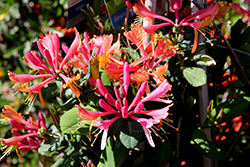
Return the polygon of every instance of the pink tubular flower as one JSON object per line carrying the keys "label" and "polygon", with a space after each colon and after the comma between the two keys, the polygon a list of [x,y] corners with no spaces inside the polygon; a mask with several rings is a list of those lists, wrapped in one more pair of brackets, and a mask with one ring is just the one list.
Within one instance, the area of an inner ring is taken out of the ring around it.
{"label": "pink tubular flower", "polygon": [[[123,86],[118,87],[114,87],[114,92],[117,99],[114,99],[103,84],[101,80],[97,79],[97,88],[100,94],[105,97],[105,100],[100,98],[99,102],[100,106],[105,110],[105,112],[97,111],[89,111],[85,109],[78,105],[79,112],[78,115],[81,119],[95,121],[93,125],[99,128],[104,131],[102,137],[101,147],[102,151],[105,147],[108,133],[108,130],[111,124],[120,118],[126,119],[128,118],[133,119],[140,123],[142,126],[149,144],[153,147],[155,146],[150,133],[150,129],[154,124],[158,124],[161,119],[165,119],[167,116],[168,110],[171,105],[166,106],[162,109],[151,110],[147,111],[143,110],[144,106],[144,102],[157,100],[170,89],[170,85],[168,84],[166,80],[160,84],[160,86],[153,91],[144,98],[142,99],[146,91],[147,86],[146,82],[142,83],[136,95],[130,104],[128,104],[127,97],[130,80],[129,71],[129,64],[126,62],[123,69]],[[96,120],[97,118],[106,115],[114,115],[113,119],[105,120]],[[147,115],[152,118],[143,118],[143,115]]]}
{"label": "pink tubular flower", "polygon": [[1,137],[0,141],[5,145],[10,147],[9,148],[5,150],[4,154],[0,159],[0,160],[10,151],[13,146],[17,146],[16,151],[20,159],[22,160],[22,159],[19,154],[17,149],[26,151],[33,150],[37,150],[40,146],[43,140],[40,136],[40,132],[47,132],[47,129],[43,115],[39,112],[39,119],[35,120],[33,116],[29,113],[29,118],[27,121],[22,118],[21,117],[13,108],[7,105],[5,105],[0,114],[0,116],[4,117],[8,119],[9,119],[9,123],[14,127],[11,131],[15,136],[7,139],[2,139]]}
{"label": "pink tubular flower", "polygon": [[194,53],[197,47],[198,41],[198,34],[199,28],[205,27],[206,26],[210,24],[213,20],[218,11],[218,4],[219,2],[214,5],[212,5],[205,9],[203,9],[189,16],[188,16],[181,21],[179,19],[179,9],[180,11],[182,1],[180,0],[170,0],[170,3],[172,8],[175,12],[175,23],[171,20],[165,17],[161,16],[158,15],[148,10],[143,3],[142,0],[139,1],[139,4],[135,4],[133,5],[128,1],[124,0],[128,6],[128,7],[132,8],[135,13],[140,16],[143,17],[151,19],[155,18],[158,19],[165,21],[165,23],[158,24],[156,25],[152,25],[144,27],[145,31],[149,33],[153,33],[158,29],[161,27],[166,26],[172,26],[176,27],[187,26],[194,28],[194,32],[195,34],[193,47],[191,52]]}
{"label": "pink tubular flower", "polygon": [[[74,80],[74,76],[70,77],[66,76],[67,75],[65,71],[69,66],[67,63],[67,59],[78,50],[81,45],[81,39],[79,34],[77,31],[74,41],[68,49],[65,57],[64,58],[59,55],[60,45],[60,41],[58,35],[50,32],[37,42],[37,45],[40,51],[46,62],[45,62],[36,51],[31,52],[27,51],[24,59],[27,65],[34,71],[38,71],[38,75],[24,74],[16,74],[12,72],[9,72],[9,77],[13,82],[20,83],[28,83],[28,86],[21,85],[16,87],[16,89],[23,92],[34,93],[39,93],[40,100],[45,104],[42,98],[41,93],[41,88],[45,86],[50,82],[58,78],[62,80],[64,84],[68,85],[72,90],[73,88],[74,93],[77,92],[76,95],[79,98],[80,94],[76,87],[72,84],[72,80]],[[38,78],[41,78],[41,82],[37,84],[30,86],[30,81]]]}

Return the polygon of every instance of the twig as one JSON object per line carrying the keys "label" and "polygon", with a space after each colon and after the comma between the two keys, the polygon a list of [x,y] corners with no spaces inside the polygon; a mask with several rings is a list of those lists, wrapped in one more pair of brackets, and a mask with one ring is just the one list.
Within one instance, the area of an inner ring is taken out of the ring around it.
{"label": "twig", "polygon": [[233,49],[228,41],[224,36],[224,35],[218,27],[214,22],[214,21],[212,22],[217,31],[223,39],[231,53],[232,53],[234,59],[236,63],[239,67],[241,72],[249,87],[250,87],[250,82],[240,62],[238,58]]}
{"label": "twig", "polygon": [[[232,48],[233,51],[243,54],[250,57],[250,53],[243,51],[238,49]],[[223,48],[224,49],[228,49],[226,50],[230,49],[228,47],[216,44],[213,45],[216,47]]]}

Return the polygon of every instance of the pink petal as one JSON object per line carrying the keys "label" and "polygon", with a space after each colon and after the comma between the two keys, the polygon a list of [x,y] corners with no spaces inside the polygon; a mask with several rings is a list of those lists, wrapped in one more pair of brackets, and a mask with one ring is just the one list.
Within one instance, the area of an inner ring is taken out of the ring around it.
{"label": "pink petal", "polygon": [[17,136],[6,139],[0,139],[1,141],[4,145],[13,146],[17,145],[17,143],[28,137],[40,135],[37,133],[29,133],[31,134],[26,134],[21,136]]}
{"label": "pink petal", "polygon": [[150,110],[146,111],[136,112],[139,114],[144,114],[148,115],[152,117],[156,120],[164,119],[169,115],[168,111],[170,106],[171,107],[173,105],[169,105],[161,109]]}
{"label": "pink petal", "polygon": [[42,90],[41,89],[41,88],[51,81],[55,79],[56,77],[57,76],[52,76],[54,77],[49,78],[46,80],[38,84],[36,84],[30,87],[29,88],[31,92],[37,93]]}
{"label": "pink petal", "polygon": [[130,80],[129,73],[129,65],[126,61],[124,65],[123,71],[124,75],[123,73],[123,81],[125,93],[126,93],[125,96],[127,96],[128,89]]}
{"label": "pink petal", "polygon": [[146,90],[147,84],[148,83],[144,82],[140,85],[140,87],[135,97],[131,103],[130,104],[128,110],[129,112],[132,108],[132,107],[136,106],[140,101]]}
{"label": "pink petal", "polygon": [[25,151],[36,150],[41,146],[33,146],[25,145],[21,143],[18,143],[17,146],[19,149],[20,150]]}
{"label": "pink petal", "polygon": [[37,45],[40,51],[45,58],[48,63],[55,72],[54,66],[51,55],[50,55],[48,50],[46,54],[45,51],[46,50],[40,41],[37,41]]}
{"label": "pink petal", "polygon": [[25,129],[28,128],[24,125],[20,123],[19,123],[13,119],[10,119],[9,122],[14,128],[19,129]]}
{"label": "pink petal", "polygon": [[155,147],[155,145],[151,135],[151,132],[145,127],[143,127],[144,132],[148,142],[152,147]]}
{"label": "pink petal", "polygon": [[140,102],[139,105],[138,103],[134,110],[134,113],[140,113],[144,111],[142,111],[144,107],[144,103]]}
{"label": "pink petal", "polygon": [[119,119],[120,117],[121,119],[121,116],[117,116],[109,120],[101,121],[103,120],[98,120],[94,122],[93,126],[98,127],[102,130],[108,129],[112,123]]}
{"label": "pink petal", "polygon": [[100,99],[99,101],[99,105],[105,110],[108,112],[116,113],[118,112],[104,101],[106,100]]}
{"label": "pink petal", "polygon": [[30,144],[34,146],[35,146],[39,147],[40,145],[40,143],[39,143],[33,139],[29,137],[27,139],[29,143]]}
{"label": "pink petal", "polygon": [[[102,94],[101,95],[105,97],[106,94],[110,94],[108,91],[101,80],[99,79],[98,78],[96,82],[98,91]],[[110,95],[109,97],[109,101],[113,101],[109,103],[114,104],[115,104],[115,99]]]}
{"label": "pink petal", "polygon": [[18,83],[27,83],[31,81],[32,80],[39,78],[47,77],[51,77],[54,75],[48,74],[41,75],[37,75],[21,74],[16,74],[12,72],[9,71],[8,74],[11,81]]}
{"label": "pink petal", "polygon": [[40,128],[41,127],[45,128],[46,131],[48,131],[46,125],[45,119],[42,113],[39,112],[38,116],[39,115]]}
{"label": "pink petal", "polygon": [[211,17],[216,15],[218,11],[219,10],[218,5],[220,2],[218,2],[214,5],[212,5],[204,9],[200,10],[197,12],[189,16],[188,16],[181,21],[179,25],[182,25],[182,23],[191,21],[199,19],[201,19],[201,20],[206,18],[207,17]]}
{"label": "pink petal", "polygon": [[158,29],[164,26],[170,26],[170,25],[174,26],[174,24],[170,23],[163,23],[159,24],[148,26],[143,27],[146,32],[149,33],[153,33]]}
{"label": "pink petal", "polygon": [[128,106],[126,98],[124,98],[123,101],[124,104],[125,102],[124,107],[123,105],[121,112],[122,110],[122,116],[124,119],[128,118]]}
{"label": "pink petal", "polygon": [[158,87],[143,99],[140,101],[143,102],[154,100],[160,97],[167,92],[170,88],[170,84],[166,82],[168,81],[166,80],[165,80],[158,86],[160,87]]}
{"label": "pink petal", "polygon": [[46,65],[41,58],[37,52],[33,51],[32,53],[28,51],[27,51],[25,56],[24,59],[27,65],[31,68],[37,70],[44,70],[49,73],[52,74],[52,72]]}
{"label": "pink petal", "polygon": [[67,54],[63,59],[60,66],[59,70],[61,71],[67,60],[69,56],[75,52],[80,48],[81,44],[81,38],[78,32],[75,33],[75,38],[69,49]]}
{"label": "pink petal", "polygon": [[182,0],[169,0],[170,4],[172,9],[176,11],[174,12],[178,12],[181,8],[182,4]]}

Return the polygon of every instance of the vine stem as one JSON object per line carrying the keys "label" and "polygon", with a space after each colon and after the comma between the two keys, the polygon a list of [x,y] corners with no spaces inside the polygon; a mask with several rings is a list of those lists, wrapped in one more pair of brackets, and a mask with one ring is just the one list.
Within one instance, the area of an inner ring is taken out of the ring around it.
{"label": "vine stem", "polygon": [[[250,53],[243,51],[238,49],[232,48],[233,51],[243,54],[250,57]],[[226,46],[218,45],[219,44],[214,44],[215,47],[217,47],[229,50],[230,49]]]}
{"label": "vine stem", "polygon": [[234,49],[233,49],[228,41],[224,36],[224,35],[219,28],[215,23],[214,21],[212,22],[214,27],[215,27],[217,31],[223,39],[231,53],[232,53],[232,55],[236,63],[240,69],[241,72],[249,87],[250,87],[250,82],[240,62],[237,56],[234,51]]}

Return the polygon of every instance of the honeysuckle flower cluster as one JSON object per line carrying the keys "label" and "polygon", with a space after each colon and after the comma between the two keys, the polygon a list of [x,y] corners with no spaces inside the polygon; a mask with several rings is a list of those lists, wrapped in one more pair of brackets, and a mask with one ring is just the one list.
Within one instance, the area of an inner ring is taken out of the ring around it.
{"label": "honeysuckle flower cluster", "polygon": [[[93,126],[99,127],[103,132],[104,130],[102,140],[101,147],[102,151],[105,147],[105,146],[109,128],[111,124],[120,118],[126,119],[129,118],[136,120],[140,123],[145,133],[147,139],[150,145],[154,147],[155,145],[152,139],[149,129],[155,124],[160,124],[161,119],[165,119],[168,115],[168,110],[171,105],[167,105],[167,106],[161,109],[149,110],[147,111],[143,110],[145,102],[150,101],[154,101],[163,95],[170,89],[170,86],[165,79],[153,92],[149,93],[146,97],[142,99],[147,89],[147,85],[144,81],[140,86],[136,95],[132,102],[129,105],[127,99],[129,85],[130,81],[129,70],[129,66],[127,62],[126,62],[123,69],[123,85],[119,88],[114,86],[114,91],[116,98],[116,100],[113,98],[105,87],[101,80],[97,79],[97,88],[100,93],[106,100],[100,99],[99,102],[100,106],[105,110],[105,112],[84,110],[85,109],[78,105],[79,112],[78,115],[81,119],[94,121]],[[100,121],[100,120],[95,121],[97,118],[106,115],[116,115],[115,117],[109,120]],[[147,115],[153,118],[147,118],[141,117],[141,115]],[[170,101],[166,101],[169,103]],[[135,116],[139,114],[139,116]]]}
{"label": "honeysuckle flower cluster", "polygon": [[198,32],[204,27],[209,25],[213,20],[219,9],[218,6],[219,2],[214,5],[210,5],[210,6],[195,13],[186,17],[180,21],[179,12],[182,6],[182,1],[180,0],[170,0],[170,5],[173,10],[175,13],[175,21],[170,20],[170,19],[163,16],[158,15],[148,10],[144,4],[142,0],[139,0],[139,4],[132,4],[130,1],[124,0],[129,8],[130,8],[138,15],[144,18],[151,19],[157,19],[165,21],[164,23],[153,25],[151,25],[143,27],[146,32],[149,33],[153,33],[158,29],[165,26],[173,26],[173,30],[171,30],[175,33],[180,33],[181,27],[183,27],[188,26],[193,28],[194,30],[194,43],[191,52],[194,53],[197,47],[198,41]]}
{"label": "honeysuckle flower cluster", "polygon": [[[41,102],[48,107],[52,107],[44,99],[42,94],[43,88],[49,87],[52,82],[60,83],[56,91],[60,91],[60,100],[68,104],[67,108],[62,104],[52,105],[56,111],[67,112],[72,108],[78,109],[78,119],[92,122],[89,128],[91,133],[92,126],[99,128],[102,133],[101,150],[105,150],[107,139],[109,136],[110,127],[119,119],[138,121],[150,146],[155,147],[155,143],[151,134],[153,131],[156,135],[155,129],[161,128],[162,122],[166,121],[169,114],[169,110],[173,103],[168,94],[171,90],[171,86],[166,78],[166,74],[168,70],[168,65],[165,60],[181,53],[183,51],[167,37],[162,35],[152,34],[161,27],[168,26],[173,26],[173,33],[179,34],[182,27],[188,26],[194,28],[194,42],[191,53],[194,53],[197,48],[198,42],[198,31],[211,23],[218,12],[218,3],[201,10],[180,20],[180,10],[182,6],[182,0],[170,0],[171,7],[175,13],[175,20],[173,21],[168,18],[153,13],[146,8],[142,0],[137,4],[133,4],[128,1],[124,1],[139,16],[149,19],[159,19],[166,22],[156,25],[151,25],[144,27],[138,24],[132,24],[130,30],[116,36],[112,34],[91,37],[85,32],[82,37],[75,27],[75,37],[72,43],[68,46],[61,43],[59,37],[56,33],[48,32],[36,42],[37,51],[27,51],[24,60],[30,70],[30,74],[19,74],[9,71],[9,79],[17,84],[13,87],[20,92],[28,93],[32,101],[36,100],[37,93]],[[45,119],[41,113],[38,114],[39,119],[35,120],[33,116],[29,113],[29,119],[25,120],[14,109],[6,104],[0,116],[7,118],[14,128],[10,131],[16,136],[8,139],[0,139],[3,145],[12,147],[7,149],[6,154],[10,151],[13,146],[23,151],[36,150],[40,147],[42,141],[51,139],[42,134],[49,132],[45,124]],[[121,45],[121,36],[126,37],[131,43],[134,52],[128,53]],[[156,108],[146,109],[149,103],[153,104],[157,102],[161,103],[161,108]],[[90,101],[94,103],[93,97],[99,104],[91,104],[93,110],[84,108],[84,105]],[[152,35],[151,40],[147,46],[143,46],[144,38]],[[60,128],[58,124],[60,116],[57,117],[51,114],[52,118],[58,128]],[[101,77],[99,73],[104,73],[108,76],[105,78]],[[72,95],[70,98],[68,93],[65,89],[72,91]],[[137,53],[136,59],[128,54]],[[111,84],[105,85],[104,80],[109,80]],[[133,87],[134,94],[130,93],[131,87]],[[85,92],[92,93],[91,96],[87,96]]]}
{"label": "honeysuckle flower cluster", "polygon": [[[79,111],[78,115],[80,119],[94,121],[93,125],[104,131],[101,149],[105,148],[108,130],[112,123],[121,118],[125,119],[130,118],[140,123],[150,145],[154,147],[155,145],[152,139],[150,130],[154,124],[158,124],[168,116],[168,111],[170,106],[171,100],[159,98],[170,90],[171,86],[165,78],[165,74],[168,68],[168,64],[162,62],[165,58],[175,56],[176,50],[169,39],[156,36],[155,40],[151,42],[155,47],[149,47],[145,48],[140,45],[143,40],[142,27],[135,24],[132,29],[123,34],[134,44],[139,48],[140,54],[140,59],[134,60],[130,64],[123,58],[127,55],[120,48],[120,35],[118,35],[117,41],[113,43],[113,35],[103,35],[96,37],[90,38],[87,33],[83,33],[83,40],[76,29],[74,42],[69,47],[65,45],[61,45],[63,52],[61,52],[60,45],[59,35],[49,32],[36,43],[39,50],[40,54],[36,51],[27,51],[24,58],[25,62],[31,69],[31,74],[19,74],[9,71],[9,78],[16,83],[15,87],[18,91],[28,93],[32,100],[36,100],[34,94],[38,94],[41,102],[46,105],[42,95],[42,88],[48,87],[50,82],[58,81],[62,83],[61,91],[68,86],[75,96],[79,101],[78,107]],[[20,150],[26,150],[37,149],[41,142],[37,136],[39,136],[38,131],[41,125],[45,128],[43,121],[39,124],[35,128],[35,124],[22,120],[12,108],[7,110],[13,112],[16,118],[12,118],[10,122],[16,129],[21,128],[28,130],[27,133],[22,134],[14,129],[12,131],[16,136],[14,142],[8,142],[13,139],[2,139],[1,141],[6,145],[17,145]],[[89,111],[81,107],[82,103],[79,97],[84,95],[81,93],[82,89],[80,79],[90,74],[87,81],[98,96],[104,96],[99,101],[99,105],[107,112]],[[114,90],[115,98],[110,94],[99,77],[99,68],[103,68],[112,82],[121,86],[114,86]],[[161,109],[149,110],[144,110],[144,102],[156,101],[164,103],[166,106]],[[128,90],[130,84],[135,86],[138,91],[130,105],[127,100]],[[107,115],[117,115],[109,120],[95,121],[99,117]],[[150,77],[152,77],[154,82],[158,85],[155,90],[151,90],[149,85]],[[2,116],[7,117],[5,113],[6,109],[3,109]],[[77,68],[83,73],[74,72]],[[31,133],[30,128],[36,129]],[[26,142],[26,137],[31,138]],[[64,57],[60,53],[66,53]],[[143,80],[142,75],[147,78]],[[39,114],[42,120],[41,114]]]}
{"label": "honeysuckle flower cluster", "polygon": [[35,120],[33,116],[29,113],[28,112],[29,117],[27,121],[22,118],[20,114],[15,111],[11,106],[7,105],[5,105],[0,114],[2,117],[6,118],[13,127],[11,131],[15,136],[7,139],[0,139],[1,143],[6,147],[4,154],[0,159],[0,160],[11,151],[12,147],[16,146],[16,151],[21,160],[23,160],[22,159],[18,152],[18,148],[20,150],[26,151],[33,150],[38,150],[42,141],[45,139],[41,136],[44,132],[48,132],[46,125],[44,116],[39,112],[39,119]]}

